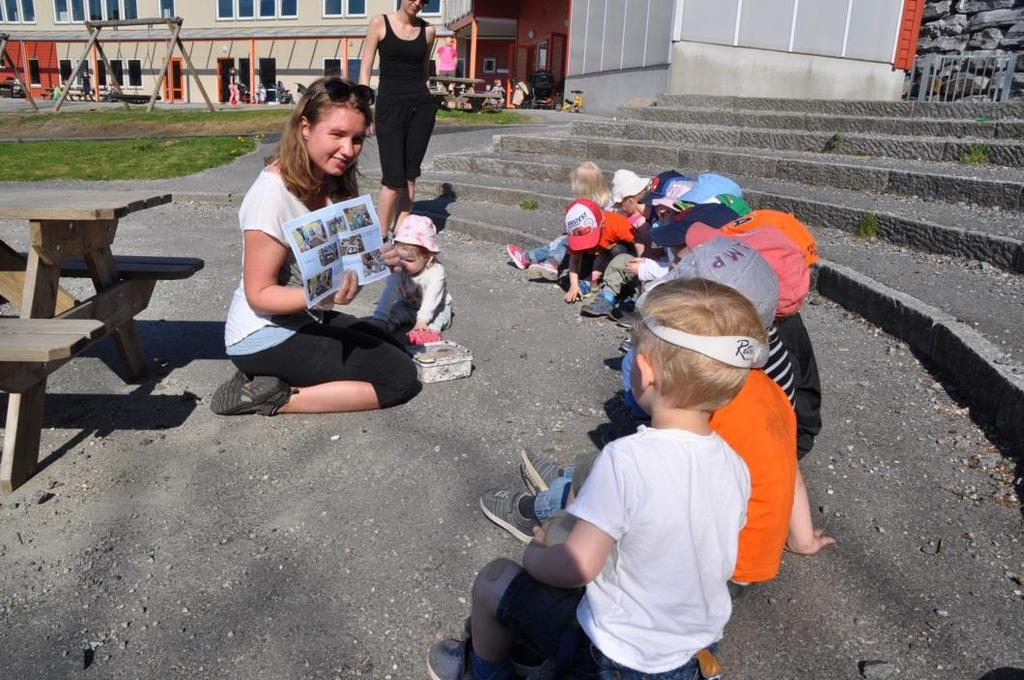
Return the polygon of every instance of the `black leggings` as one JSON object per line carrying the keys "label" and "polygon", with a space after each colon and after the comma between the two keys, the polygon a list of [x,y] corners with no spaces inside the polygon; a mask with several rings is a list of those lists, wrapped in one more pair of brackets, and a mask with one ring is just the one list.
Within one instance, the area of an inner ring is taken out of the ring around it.
{"label": "black leggings", "polygon": [[375,116],[375,133],[379,151],[382,174],[381,185],[395,189],[405,188],[407,180],[414,180],[420,176],[422,163],[434,128],[437,105],[430,99],[416,105],[377,105]]}
{"label": "black leggings", "polygon": [[822,428],[821,407],[821,385],[816,359],[811,341],[799,312],[776,322],[780,338],[791,358],[795,376],[795,410],[797,422],[797,451],[798,459],[802,459],[813,447],[815,438]]}
{"label": "black leggings", "polygon": [[324,323],[311,323],[304,326],[294,335],[280,344],[253,354],[230,357],[238,369],[250,377],[264,375],[277,377],[294,387],[306,387],[334,381],[356,381],[369,382],[375,390],[380,406],[384,408],[404,403],[418,394],[421,388],[414,365],[399,341],[373,325],[346,314],[327,312]]}

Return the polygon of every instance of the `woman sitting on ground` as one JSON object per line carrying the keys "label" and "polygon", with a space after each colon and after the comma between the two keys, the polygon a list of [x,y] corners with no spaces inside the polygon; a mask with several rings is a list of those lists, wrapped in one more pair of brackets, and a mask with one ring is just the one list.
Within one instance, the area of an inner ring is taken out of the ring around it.
{"label": "woman sitting on ground", "polygon": [[[282,223],[336,202],[357,197],[356,167],[368,126],[372,123],[370,89],[334,76],[314,81],[291,114],[277,149],[242,201],[239,216],[243,237],[243,273],[229,308],[225,332],[226,352],[239,371],[214,394],[210,408],[221,415],[335,412],[370,410],[401,404],[415,396],[421,388],[414,365],[400,344],[381,330],[350,315],[333,311],[307,310],[300,272],[282,230]],[[348,270],[330,305],[348,305],[359,291],[355,274]],[[398,265],[398,256],[391,245],[381,250],[388,266]]]}

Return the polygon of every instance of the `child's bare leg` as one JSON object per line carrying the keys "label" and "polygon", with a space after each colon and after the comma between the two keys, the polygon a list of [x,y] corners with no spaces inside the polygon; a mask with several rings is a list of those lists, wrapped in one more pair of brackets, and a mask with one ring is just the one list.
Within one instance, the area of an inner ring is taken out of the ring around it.
{"label": "child's bare leg", "polygon": [[520,573],[522,567],[510,560],[499,558],[486,565],[479,573],[474,582],[472,592],[472,610],[471,621],[473,649],[477,656],[487,662],[501,662],[509,657],[512,641],[511,632],[499,623],[497,617],[498,606],[511,581]]}
{"label": "child's bare leg", "polygon": [[805,555],[813,555],[825,546],[836,543],[835,539],[824,534],[824,529],[814,529],[807,491],[799,467],[796,474],[794,500],[789,525],[789,533],[786,544],[788,550],[795,553]]}

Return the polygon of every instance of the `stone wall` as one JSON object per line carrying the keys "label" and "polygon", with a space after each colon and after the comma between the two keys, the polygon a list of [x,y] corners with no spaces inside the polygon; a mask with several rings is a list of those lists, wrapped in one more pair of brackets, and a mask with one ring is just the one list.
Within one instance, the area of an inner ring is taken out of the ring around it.
{"label": "stone wall", "polygon": [[[932,54],[968,54],[982,56],[1020,52],[1024,41],[1024,0],[928,0],[924,10],[917,52],[918,56]],[[960,90],[962,81],[967,78],[977,91],[988,89],[988,76],[958,74],[947,68],[943,74],[943,84],[935,89]],[[1018,61],[1011,94],[1015,97],[1024,96],[1024,55]]]}

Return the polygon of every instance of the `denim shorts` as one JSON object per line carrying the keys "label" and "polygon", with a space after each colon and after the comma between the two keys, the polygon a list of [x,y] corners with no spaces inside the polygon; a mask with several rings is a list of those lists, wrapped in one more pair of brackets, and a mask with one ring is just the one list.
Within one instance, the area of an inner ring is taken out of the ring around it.
{"label": "denim shorts", "polygon": [[691,658],[686,664],[666,672],[653,674],[642,673],[617,663],[604,656],[579,627],[576,621],[576,610],[585,589],[561,589],[539,582],[524,570],[513,579],[499,603],[497,614],[499,622],[514,633],[517,640],[544,658],[554,661],[561,677],[603,680],[698,680],[701,676],[696,658]]}

